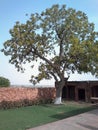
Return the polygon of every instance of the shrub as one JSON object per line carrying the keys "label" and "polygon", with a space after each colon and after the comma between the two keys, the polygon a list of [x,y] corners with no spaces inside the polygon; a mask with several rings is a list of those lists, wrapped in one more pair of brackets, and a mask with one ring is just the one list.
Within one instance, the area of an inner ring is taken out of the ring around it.
{"label": "shrub", "polygon": [[29,106],[36,105],[44,104],[48,104],[52,103],[53,100],[51,99],[46,99],[36,100],[22,99],[24,100],[12,101],[8,101],[2,100],[4,101],[0,102],[0,109],[5,109],[16,108]]}
{"label": "shrub", "polygon": [[10,85],[10,83],[9,79],[2,77],[0,77],[0,87],[9,87]]}

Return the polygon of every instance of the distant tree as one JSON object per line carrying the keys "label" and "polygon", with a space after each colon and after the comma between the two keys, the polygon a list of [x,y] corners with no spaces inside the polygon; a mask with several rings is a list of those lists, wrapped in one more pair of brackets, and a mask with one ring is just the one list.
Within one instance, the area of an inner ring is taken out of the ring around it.
{"label": "distant tree", "polygon": [[87,17],[86,14],[80,11],[76,11],[75,9],[69,8],[67,10],[66,5],[58,6],[60,5],[53,5],[52,7],[47,9],[40,14],[36,13],[31,15],[30,19],[24,24],[19,23],[21,22],[16,22],[15,26],[10,31],[11,37],[12,38],[4,43],[4,47],[2,50],[6,56],[10,55],[11,57],[9,61],[12,65],[13,63],[18,70],[18,71],[23,70],[23,66],[21,66],[27,62],[31,62],[33,67],[35,62],[40,60],[39,69],[38,67],[39,73],[37,76],[32,75],[31,79],[30,81],[35,84],[39,82],[43,79],[50,79],[53,77],[55,80],[56,95],[55,104],[61,104],[62,89],[66,83],[68,79],[69,76],[65,78],[65,73],[69,74],[67,73],[71,72],[73,73],[77,71],[78,73],[82,73],[82,72],[86,73],[90,72],[92,74],[96,76],[98,76],[98,32],[94,32],[94,24],[89,22]]}
{"label": "distant tree", "polygon": [[4,77],[0,77],[0,87],[9,87],[10,86],[10,82],[9,79],[8,79]]}

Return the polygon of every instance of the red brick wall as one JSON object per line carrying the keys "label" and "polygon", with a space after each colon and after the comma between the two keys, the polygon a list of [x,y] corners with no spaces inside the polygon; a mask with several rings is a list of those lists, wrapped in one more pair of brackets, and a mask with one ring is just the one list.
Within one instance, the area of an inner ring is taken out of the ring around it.
{"label": "red brick wall", "polygon": [[10,87],[8,88],[0,88],[0,102],[5,101],[16,101],[26,99],[32,100],[43,99],[54,99],[55,97],[55,88],[24,88],[26,87],[19,88],[15,87],[15,88]]}

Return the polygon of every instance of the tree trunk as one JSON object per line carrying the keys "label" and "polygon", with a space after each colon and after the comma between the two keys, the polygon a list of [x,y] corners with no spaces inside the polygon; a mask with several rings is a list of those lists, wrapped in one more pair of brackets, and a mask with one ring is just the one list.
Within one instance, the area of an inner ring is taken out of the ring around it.
{"label": "tree trunk", "polygon": [[65,82],[63,81],[58,81],[60,82],[55,82],[56,94],[56,98],[54,102],[54,104],[62,104],[62,90],[65,84]]}

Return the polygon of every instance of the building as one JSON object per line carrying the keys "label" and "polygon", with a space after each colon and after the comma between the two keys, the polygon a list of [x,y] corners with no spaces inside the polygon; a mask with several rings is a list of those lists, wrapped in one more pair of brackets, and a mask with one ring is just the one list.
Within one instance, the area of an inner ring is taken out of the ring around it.
{"label": "building", "polygon": [[94,97],[98,100],[98,81],[68,81],[66,85],[67,86],[64,86],[62,93],[62,98],[68,100],[83,101],[87,102],[91,102],[91,98]]}

